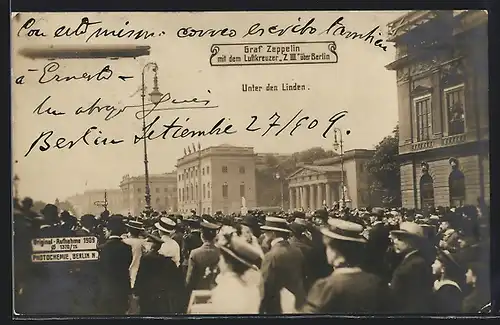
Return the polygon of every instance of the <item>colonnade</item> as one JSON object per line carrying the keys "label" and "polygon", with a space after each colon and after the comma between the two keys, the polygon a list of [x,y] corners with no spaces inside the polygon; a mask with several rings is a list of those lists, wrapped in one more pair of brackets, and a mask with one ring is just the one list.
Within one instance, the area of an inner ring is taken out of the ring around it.
{"label": "colonnade", "polygon": [[324,201],[328,207],[332,206],[334,202],[338,202],[340,199],[341,187],[341,183],[319,183],[315,184],[303,185],[289,187],[290,209],[299,209],[299,208],[315,210],[323,207],[323,203]]}

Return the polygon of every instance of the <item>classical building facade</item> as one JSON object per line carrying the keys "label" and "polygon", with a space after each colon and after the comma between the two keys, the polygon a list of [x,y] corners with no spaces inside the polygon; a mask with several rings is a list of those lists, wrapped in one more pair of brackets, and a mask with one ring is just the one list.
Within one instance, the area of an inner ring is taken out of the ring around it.
{"label": "classical building facade", "polygon": [[256,191],[255,176],[256,156],[252,147],[239,147],[227,145],[220,145],[187,153],[184,157],[177,159],[177,179],[179,211],[185,213],[194,210],[199,214],[212,214],[220,210],[224,213],[237,213],[241,211],[243,197],[248,209],[256,206]]}
{"label": "classical building facade", "polygon": [[117,189],[95,189],[84,191],[83,193],[77,194],[66,199],[66,200],[72,204],[76,211],[75,211],[79,217],[86,213],[98,215],[105,210],[101,204],[106,198],[108,210],[114,213],[120,213],[123,208],[123,203],[121,190]]}
{"label": "classical building facade", "polygon": [[301,208],[314,210],[322,207],[324,202],[329,207],[342,200],[342,190],[346,191],[345,192],[346,205],[355,208],[360,208],[375,204],[370,198],[369,185],[369,174],[365,167],[366,161],[370,159],[374,154],[374,150],[360,149],[353,149],[345,152],[343,156],[344,166],[344,189],[342,189],[342,174],[341,157],[339,156],[316,161],[311,165],[304,165],[287,178],[290,202],[290,209],[297,209]]}
{"label": "classical building facade", "polygon": [[477,204],[479,197],[489,203],[489,155],[488,74],[487,13],[482,10],[450,10],[446,11],[413,11],[388,24],[390,41],[394,42],[396,49],[396,60],[388,65],[387,69],[396,71],[399,113],[399,143],[402,201],[404,208],[425,208],[435,206],[458,206],[464,204]]}
{"label": "classical building facade", "polygon": [[[172,213],[177,212],[177,190],[176,171],[162,174],[155,174],[149,175],[149,179],[151,200],[151,205],[154,210],[159,211],[166,211]],[[144,175],[133,177],[125,175],[120,183],[120,187],[124,213],[130,212],[133,215],[138,215],[145,209],[145,177]]]}

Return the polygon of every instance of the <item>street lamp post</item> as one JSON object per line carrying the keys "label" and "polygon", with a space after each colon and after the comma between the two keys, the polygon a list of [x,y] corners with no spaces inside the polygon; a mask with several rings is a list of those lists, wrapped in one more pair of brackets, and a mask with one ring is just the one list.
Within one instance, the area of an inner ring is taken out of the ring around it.
{"label": "street lamp post", "polygon": [[146,125],[145,100],[145,87],[145,72],[148,67],[152,67],[154,73],[154,82],[153,91],[149,94],[151,102],[156,105],[160,102],[163,95],[158,88],[158,80],[157,76],[158,66],[155,62],[151,62],[146,64],[143,68],[142,73],[142,85],[141,89],[142,105],[142,114],[143,134],[144,156],[145,180],[145,200],[146,204],[145,207],[146,217],[150,218],[151,210],[151,198],[149,180],[148,160],[147,149],[146,129]]}
{"label": "street lamp post", "polygon": [[281,204],[281,208],[284,212],[284,200],[283,185],[283,181],[279,172],[276,172],[275,177],[276,179],[280,181],[280,186]]}
{"label": "street lamp post", "polygon": [[341,184],[342,196],[341,200],[342,204],[342,208],[346,207],[345,206],[346,200],[345,195],[344,174],[344,161],[343,157],[344,153],[343,149],[343,145],[342,130],[338,128],[334,128],[334,142],[333,146],[335,150],[341,149],[340,150],[341,174]]}

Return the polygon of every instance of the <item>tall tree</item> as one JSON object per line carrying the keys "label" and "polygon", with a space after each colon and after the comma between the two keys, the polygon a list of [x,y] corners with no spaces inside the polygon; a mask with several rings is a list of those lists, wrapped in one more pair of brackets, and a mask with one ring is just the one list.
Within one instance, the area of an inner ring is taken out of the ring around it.
{"label": "tall tree", "polygon": [[398,159],[399,147],[399,126],[396,126],[391,135],[385,137],[375,148],[375,152],[373,156],[366,164],[367,169],[370,174],[371,178],[370,190],[372,194],[377,194],[382,196],[382,203],[388,207],[394,207],[402,205],[401,204],[400,165]]}

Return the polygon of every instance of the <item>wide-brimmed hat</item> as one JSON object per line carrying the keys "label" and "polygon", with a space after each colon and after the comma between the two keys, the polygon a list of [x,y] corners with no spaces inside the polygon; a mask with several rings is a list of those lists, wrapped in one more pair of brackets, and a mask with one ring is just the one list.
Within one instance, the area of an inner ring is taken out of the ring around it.
{"label": "wide-brimmed hat", "polygon": [[145,230],[143,222],[139,221],[131,220],[126,223],[126,225],[127,227],[138,230]]}
{"label": "wide-brimmed hat", "polygon": [[340,219],[332,218],[328,220],[327,226],[321,229],[321,233],[325,236],[331,239],[362,243],[366,243],[368,241],[361,235],[364,229],[362,225],[352,222]]}
{"label": "wide-brimmed hat", "polygon": [[445,266],[451,266],[458,269],[462,269],[463,267],[456,256],[447,250],[444,250],[437,248],[437,257]]}
{"label": "wide-brimmed hat", "polygon": [[426,237],[424,231],[424,229],[418,224],[414,222],[402,222],[400,225],[399,230],[393,230],[389,233],[392,235],[399,236],[405,236],[422,239]]}
{"label": "wide-brimmed hat", "polygon": [[216,230],[220,228],[221,228],[222,225],[218,223],[217,223],[215,219],[208,215],[205,215],[199,223],[202,228],[210,230]]}
{"label": "wide-brimmed hat", "polygon": [[176,224],[174,221],[167,217],[162,217],[154,224],[155,228],[156,228],[164,232],[171,233],[173,233],[175,230]]}
{"label": "wide-brimmed hat", "polygon": [[240,223],[253,229],[259,227],[259,222],[257,218],[251,214],[246,214]]}
{"label": "wide-brimmed hat", "polygon": [[288,226],[293,233],[295,234],[299,234],[299,235],[303,233],[307,230],[308,223],[306,219],[304,218],[295,218]]}
{"label": "wide-brimmed hat", "polygon": [[221,240],[216,244],[221,250],[226,253],[230,256],[235,260],[253,269],[258,270],[257,264],[261,264],[259,262],[261,258],[260,252],[252,245],[250,244],[243,238],[234,234],[230,234],[226,236],[226,240]]}
{"label": "wide-brimmed hat", "polygon": [[259,227],[263,230],[273,231],[289,233],[292,231],[288,228],[288,225],[286,221],[286,219],[275,217],[267,217],[265,221],[265,225]]}
{"label": "wide-brimmed hat", "polygon": [[126,227],[122,216],[118,215],[113,215],[108,218],[106,225],[106,228],[114,232],[125,232]]}

